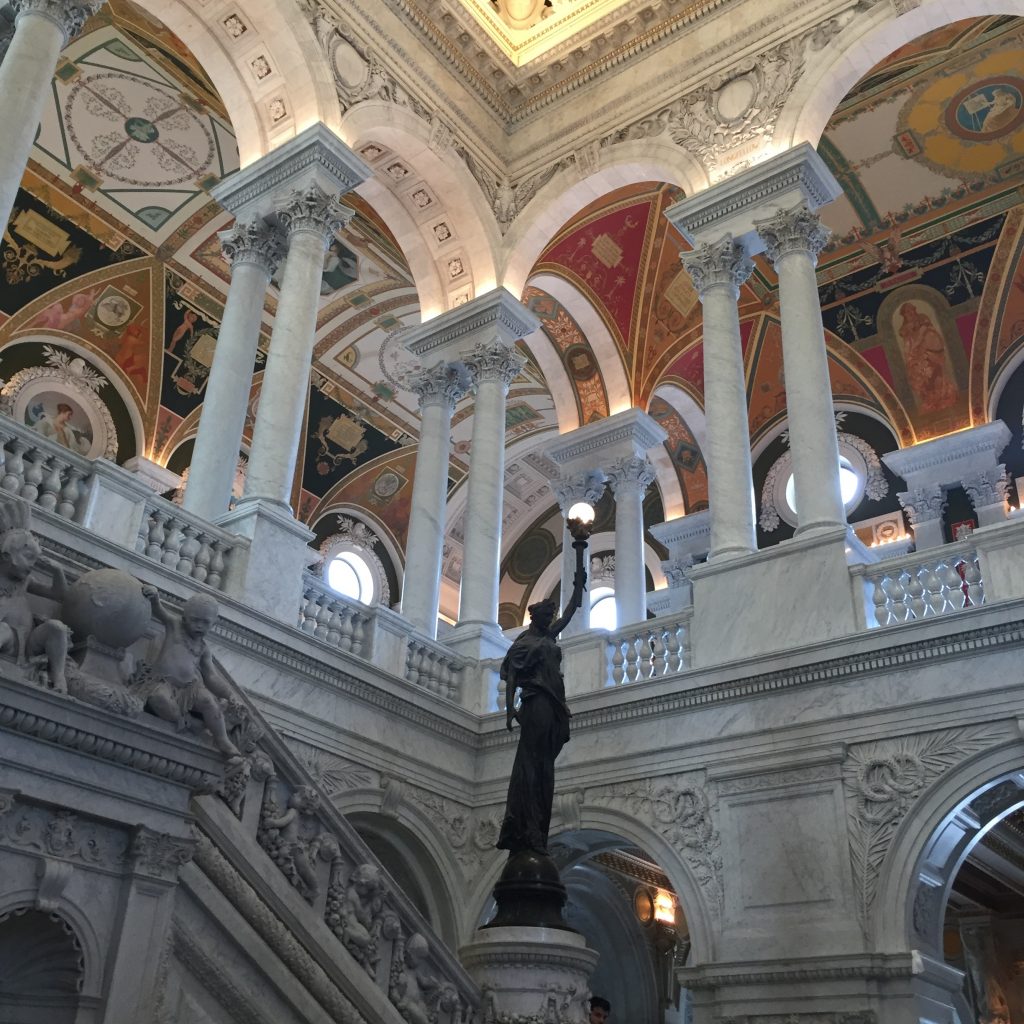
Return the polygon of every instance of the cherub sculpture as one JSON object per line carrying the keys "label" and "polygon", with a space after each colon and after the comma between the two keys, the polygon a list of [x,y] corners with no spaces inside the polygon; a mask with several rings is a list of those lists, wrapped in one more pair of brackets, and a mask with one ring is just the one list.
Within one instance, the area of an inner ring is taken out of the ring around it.
{"label": "cherub sculpture", "polygon": [[379,955],[377,951],[377,941],[386,885],[379,868],[375,865],[368,863],[357,866],[351,875],[340,910],[340,924],[343,943],[356,960],[363,965],[371,976],[375,976]]}
{"label": "cherub sculpture", "polygon": [[264,844],[275,861],[285,872],[296,887],[311,899],[317,894],[319,887],[315,866],[323,839],[318,829],[314,835],[307,835],[303,817],[315,814],[319,807],[319,795],[312,787],[300,786],[293,791],[289,798],[287,808],[282,815],[266,814],[260,825],[265,837]]}
{"label": "cherub sculpture", "polygon": [[410,1024],[430,1024],[428,1001],[438,989],[439,985],[438,979],[427,970],[425,962],[429,953],[429,947],[424,935],[415,932],[406,943],[404,954],[404,967],[396,982],[395,1004],[403,1018]]}
{"label": "cherub sculpture", "polygon": [[[67,661],[70,633],[69,627],[55,619],[36,621],[28,596],[30,592],[62,601],[67,588],[66,578],[60,567],[42,558],[40,545],[30,531],[30,509],[27,503],[9,495],[0,499],[0,653],[15,657],[22,664],[45,664],[49,686],[58,693],[67,693]],[[36,567],[47,569],[53,577],[53,586],[45,587],[31,582],[31,574]]]}
{"label": "cherub sculpture", "polygon": [[219,607],[212,597],[202,594],[193,595],[184,605],[180,619],[164,608],[155,587],[144,585],[142,593],[150,602],[154,617],[163,624],[165,631],[160,649],[153,664],[140,662],[135,675],[134,692],[146,702],[146,707],[151,713],[184,729],[191,727],[191,714],[198,714],[220,750],[233,759],[241,759],[241,753],[228,737],[225,719],[218,697],[230,701],[234,696],[231,687],[215,670],[211,654],[205,638],[219,616]]}

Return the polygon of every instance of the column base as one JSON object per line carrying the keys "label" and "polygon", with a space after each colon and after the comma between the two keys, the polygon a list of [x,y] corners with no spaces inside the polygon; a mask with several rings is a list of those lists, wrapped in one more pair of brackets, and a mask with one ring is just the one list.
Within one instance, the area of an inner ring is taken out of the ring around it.
{"label": "column base", "polygon": [[717,561],[730,560],[745,557],[756,553],[754,549],[743,547],[726,547],[711,550],[708,555],[708,562]]}
{"label": "column base", "polygon": [[459,949],[460,960],[484,993],[479,1019],[486,1021],[515,1020],[559,1021],[563,1024],[585,1024],[588,1018],[589,982],[599,954],[588,948],[582,935],[565,930],[534,927],[498,927],[477,930],[471,943]]}
{"label": "column base", "polygon": [[304,571],[319,556],[308,545],[314,536],[313,532],[293,518],[286,505],[261,499],[246,499],[233,510],[218,518],[217,525],[250,540],[248,551],[238,551],[233,555],[225,586],[226,592],[257,610],[271,615],[292,626],[297,623],[303,597]]}
{"label": "column base", "polygon": [[840,529],[847,530],[847,524],[845,521],[831,520],[823,520],[799,525],[794,532],[794,536],[799,536],[816,535]]}
{"label": "column base", "polygon": [[695,566],[691,571],[694,611],[690,634],[692,667],[704,667],[791,649],[852,634],[859,628],[846,554],[846,528],[839,528],[795,539],[756,553]]}

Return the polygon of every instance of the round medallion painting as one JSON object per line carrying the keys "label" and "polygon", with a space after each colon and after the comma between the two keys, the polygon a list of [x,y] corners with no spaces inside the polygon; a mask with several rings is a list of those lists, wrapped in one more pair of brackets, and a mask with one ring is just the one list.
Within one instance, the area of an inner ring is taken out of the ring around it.
{"label": "round medallion painting", "polygon": [[1001,76],[973,84],[953,97],[946,110],[946,124],[950,131],[959,138],[970,141],[985,141],[1002,137],[1018,128],[1024,120],[1024,80],[1006,76]]}

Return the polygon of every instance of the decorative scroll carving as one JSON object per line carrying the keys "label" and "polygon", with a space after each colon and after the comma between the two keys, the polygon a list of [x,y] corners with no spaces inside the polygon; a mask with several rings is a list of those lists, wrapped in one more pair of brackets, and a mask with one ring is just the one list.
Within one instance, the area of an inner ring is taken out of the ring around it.
{"label": "decorative scroll carving", "polygon": [[722,877],[721,840],[714,823],[712,801],[707,791],[691,776],[680,775],[650,779],[634,783],[624,783],[587,791],[587,800],[627,810],[632,815],[657,829],[678,852],[693,872],[710,907],[721,912],[724,897]]}
{"label": "decorative scroll carving", "polygon": [[867,929],[875,898],[880,868],[890,848],[897,829],[927,786],[960,762],[999,741],[1001,734],[990,727],[978,726],[927,733],[873,742],[852,747],[844,767],[844,785],[847,796],[849,839],[858,911],[862,926]]}
{"label": "decorative scroll carving", "polygon": [[78,815],[68,809],[54,810],[25,803],[11,794],[0,794],[0,842],[64,860],[115,867],[121,864],[128,848],[127,838],[117,830],[91,822],[83,822]]}

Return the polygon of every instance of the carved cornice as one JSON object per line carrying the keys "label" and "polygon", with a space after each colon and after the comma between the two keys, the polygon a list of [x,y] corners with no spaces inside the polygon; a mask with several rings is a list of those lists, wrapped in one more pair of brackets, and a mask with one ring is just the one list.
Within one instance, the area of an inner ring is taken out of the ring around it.
{"label": "carved cornice", "polygon": [[594,463],[590,468],[601,468],[600,463],[631,455],[639,455],[664,442],[667,436],[660,424],[641,410],[634,408],[588,424],[560,437],[545,450],[545,454],[557,465],[565,466],[580,462]]}
{"label": "carved cornice", "polygon": [[[1012,437],[1009,427],[1000,419],[986,424],[923,442],[882,456],[882,460],[892,472],[910,482],[910,475],[930,473],[932,478],[929,482],[948,484],[959,482],[959,475],[952,471],[961,468],[952,464],[965,460],[976,459],[980,456],[989,456],[993,466]],[[935,474],[930,472],[950,464],[951,470],[950,479],[940,478]]]}

